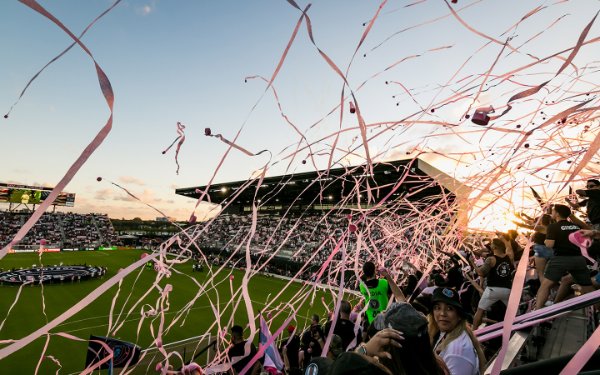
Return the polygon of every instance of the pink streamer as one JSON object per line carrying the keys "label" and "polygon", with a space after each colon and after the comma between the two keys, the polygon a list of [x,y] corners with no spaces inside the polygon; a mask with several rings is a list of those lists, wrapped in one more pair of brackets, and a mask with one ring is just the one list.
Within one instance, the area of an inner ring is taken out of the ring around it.
{"label": "pink streamer", "polygon": [[160,254],[156,253],[148,256],[133,263],[123,270],[105,282],[86,296],[76,304],[47,324],[23,338],[5,347],[0,349],[0,360],[5,358],[9,355],[29,344],[43,335],[48,334],[51,330],[71,317],[91,303],[134,270],[143,265],[149,260],[153,259]]}
{"label": "pink streamer", "polygon": [[178,141],[175,153],[175,161],[177,166],[176,173],[178,176],[180,167],[178,159],[179,152],[181,147],[185,140],[185,126],[181,122],[177,122],[176,127],[177,125],[177,131],[178,135],[176,139],[164,150],[163,149],[162,154],[166,154],[172,147],[172,146]]}
{"label": "pink streamer", "polygon": [[24,4],[41,14],[53,22],[69,35],[86,53],[90,57],[94,63],[100,87],[107,104],[110,111],[110,115],[106,123],[83,151],[49,195],[39,206],[23,226],[19,230],[15,236],[0,252],[0,259],[4,257],[9,249],[20,241],[24,237],[63,190],[91,155],[105,139],[112,129],[113,114],[114,94],[109,79],[97,63],[92,54],[84,44],[67,28],[57,19],[34,0],[19,0]]}
{"label": "pink streamer", "polygon": [[562,375],[577,374],[581,370],[596,351],[600,345],[600,327],[597,327],[592,335],[586,342],[571,359],[560,373]]}

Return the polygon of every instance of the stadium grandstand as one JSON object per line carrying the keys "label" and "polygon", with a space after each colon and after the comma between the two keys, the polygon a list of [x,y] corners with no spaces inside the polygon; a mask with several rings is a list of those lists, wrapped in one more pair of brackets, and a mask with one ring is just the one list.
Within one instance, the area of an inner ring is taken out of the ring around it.
{"label": "stadium grandstand", "polygon": [[[314,272],[331,254],[333,247],[332,238],[339,238],[348,225],[348,216],[361,210],[369,209],[376,213],[356,222],[361,230],[367,230],[377,246],[387,252],[388,260],[412,247],[414,251],[429,249],[423,252],[422,262],[431,254],[431,238],[427,238],[428,231],[443,232],[455,215],[457,198],[465,198],[469,191],[464,185],[420,159],[403,159],[373,165],[371,170],[364,165],[279,176],[267,177],[262,180],[241,181],[178,189],[175,194],[198,199],[204,195],[204,200],[221,205],[223,212],[208,222],[189,227],[181,236],[185,247],[190,238],[194,239],[193,246],[215,256],[234,253],[237,245],[247,240],[252,223],[252,202],[258,203],[256,227],[250,242],[251,255],[257,260],[269,255],[269,266],[283,271],[284,275],[290,275],[304,267],[300,277],[308,280]],[[422,227],[414,227],[419,215],[431,219],[422,221]],[[230,261],[246,264],[242,258]],[[361,256],[364,260],[370,255],[364,251]],[[335,259],[339,262],[339,253]]]}
{"label": "stadium grandstand", "polygon": [[[487,281],[475,271],[489,254],[490,233],[467,233],[460,243],[455,243],[456,235],[443,236],[452,231],[459,231],[463,223],[464,203],[470,192],[469,188],[420,159],[413,159],[374,164],[370,170],[365,166],[351,167],[178,189],[177,194],[222,205],[223,211],[208,222],[189,226],[180,236],[180,248],[193,249],[208,254],[210,261],[245,268],[245,251],[239,251],[241,244],[249,244],[252,264],[268,261],[271,272],[286,276],[296,275],[303,280],[316,281],[316,272],[333,254],[336,239],[341,237],[349,222],[355,220],[358,226],[357,231],[365,233],[381,256],[378,262],[399,276],[402,291],[413,304],[427,311],[430,303],[432,287],[452,287],[460,291],[465,314],[473,318]],[[554,307],[534,311],[535,298],[539,287],[531,265],[518,309],[519,323],[523,328],[512,334],[501,367],[507,375],[529,371],[551,373],[563,368],[594,331],[598,321],[594,304],[600,302],[600,295],[594,293],[580,303],[560,302]],[[475,332],[486,352],[485,374],[491,373],[495,356],[501,347],[502,321],[507,307],[498,301],[486,315],[487,327]],[[528,241],[529,232],[525,232],[511,240],[517,262]],[[357,272],[347,270],[344,276],[346,286],[358,288]],[[600,355],[594,355],[583,370],[600,369]],[[373,258],[373,252],[360,250],[356,259],[361,264]],[[338,278],[329,276],[324,281],[327,285],[339,285]],[[333,255],[332,263],[341,264],[340,253]],[[371,210],[372,217],[356,213]],[[351,233],[351,245],[356,243],[356,237]],[[349,253],[358,250],[350,245]]]}
{"label": "stadium grandstand", "polygon": [[[120,244],[119,239],[112,225],[110,220],[106,214],[83,214],[56,212],[45,212],[19,244],[14,246],[12,250],[16,251],[23,250],[38,250],[41,244],[48,249],[64,250],[73,249],[94,249]],[[9,243],[12,238],[31,215],[29,210],[21,211],[0,211],[0,246],[4,246]]]}
{"label": "stadium grandstand", "polygon": [[[193,271],[201,270],[207,266],[218,266],[233,270],[246,269],[248,259],[264,274],[286,279],[338,288],[342,283],[350,291],[357,291],[362,283],[359,266],[374,260],[382,272],[394,274],[402,294],[418,310],[430,314],[437,289],[460,291],[460,311],[470,322],[475,322],[481,301],[485,300],[486,278],[480,271],[500,241],[511,246],[516,265],[531,232],[525,230],[509,241],[508,234],[499,233],[493,241],[488,233],[464,233],[461,238],[463,203],[470,194],[469,188],[419,159],[407,159],[375,164],[370,169],[366,165],[177,189],[177,194],[221,205],[222,209],[218,215],[204,222],[179,223],[183,230],[164,220],[111,220],[104,214],[45,213],[15,250],[36,250],[43,241],[47,248],[93,250],[122,244],[143,249],[156,250],[169,243],[169,252],[194,258]],[[558,373],[593,333],[599,321],[595,307],[600,301],[598,292],[580,295],[581,287],[575,284],[560,297],[553,293],[554,305],[534,310],[539,284],[531,265],[518,306],[518,314],[502,365],[503,374],[536,373]],[[491,373],[501,342],[506,305],[498,300],[485,314],[482,325],[474,332],[485,354],[484,374]],[[0,211],[0,245],[4,246],[29,217],[30,210]],[[583,370],[600,369],[600,354],[596,353]],[[201,353],[216,344],[204,340],[201,345],[190,339]],[[343,253],[339,246],[344,238],[348,239]],[[344,254],[352,257],[352,262],[344,261]]]}
{"label": "stadium grandstand", "polygon": [[[57,197],[52,203],[52,211],[45,212],[21,241],[9,251],[32,250],[38,250],[42,244],[47,251],[56,251],[68,249],[96,249],[103,246],[117,245],[119,241],[110,220],[106,214],[83,214],[56,212],[56,207],[75,207],[75,193],[60,192]],[[0,203],[9,205],[6,211],[0,211],[0,248],[5,246],[29,218],[38,205],[46,200],[53,189],[48,187],[0,183]]]}

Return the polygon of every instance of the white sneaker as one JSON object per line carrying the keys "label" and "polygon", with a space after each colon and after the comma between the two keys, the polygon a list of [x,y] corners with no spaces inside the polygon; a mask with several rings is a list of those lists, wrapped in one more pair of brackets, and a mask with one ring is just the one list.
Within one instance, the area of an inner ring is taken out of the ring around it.
{"label": "white sneaker", "polygon": [[552,301],[547,301],[545,304],[546,307],[553,305],[555,303]]}

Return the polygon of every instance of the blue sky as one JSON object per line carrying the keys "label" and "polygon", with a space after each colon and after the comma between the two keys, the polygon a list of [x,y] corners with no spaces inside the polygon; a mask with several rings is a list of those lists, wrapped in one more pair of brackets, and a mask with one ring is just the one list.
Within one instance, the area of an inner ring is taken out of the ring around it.
{"label": "blue sky", "polygon": [[[112,217],[156,218],[157,214],[117,190],[105,180],[117,182],[177,219],[188,218],[195,202],[175,195],[174,188],[207,184],[227,148],[221,141],[203,136],[206,126],[230,140],[243,125],[238,144],[251,151],[270,150],[273,155],[268,175],[282,174],[298,141],[300,136],[283,120],[271,91],[263,96],[266,84],[260,80],[243,81],[248,76],[271,77],[301,13],[285,1],[123,1],[92,28],[83,39],[111,81],[115,93],[114,130],[65,190],[77,194],[76,211],[106,212]],[[444,98],[462,85],[457,80],[486,72],[502,48],[469,31],[452,16],[403,32],[399,30],[450,14],[447,2],[428,0],[406,7],[416,1],[388,1],[352,64],[347,78],[367,123],[394,122],[420,110],[396,82],[411,90],[424,108]],[[77,46],[40,75],[8,118],[0,122],[0,178],[3,182],[54,185],[109,117],[91,61]],[[573,45],[599,7],[598,1],[460,1],[453,6],[470,26],[494,38],[505,41],[501,34],[537,5],[548,6],[519,25],[510,44],[519,46],[563,16],[555,25],[511,55],[505,52],[494,68],[494,74],[504,73]],[[339,130],[339,112],[326,116],[339,102],[343,83],[310,42],[304,23],[274,84],[284,112],[311,142]],[[0,41],[3,53],[0,62],[0,108],[6,112],[32,75],[70,43],[69,37],[51,22],[15,0],[0,3]],[[394,159],[416,148],[441,152],[479,152],[467,169],[456,170],[456,165],[432,154],[427,157],[446,173],[467,179],[492,168],[483,149],[504,145],[503,155],[518,138],[495,132],[483,138],[466,134],[479,128],[466,120],[454,131],[465,136],[429,137],[440,130],[439,125],[423,124],[390,130],[368,144],[379,159]],[[345,72],[367,23],[376,12],[380,2],[352,0],[316,0],[309,9],[316,44]],[[76,34],[113,2],[105,0],[60,0],[39,2]],[[538,100],[563,99],[569,94],[597,88],[598,73],[583,74],[568,68]],[[232,150],[218,172],[214,182],[246,179],[269,160],[265,155],[251,157]],[[469,104],[467,99],[433,113],[426,112],[413,119],[457,123]],[[525,84],[538,84],[563,63],[555,58],[526,71],[514,79]],[[486,104],[503,105],[516,88],[508,82],[483,94],[474,106]],[[180,152],[180,174],[176,175],[173,149],[166,155],[160,154],[176,137],[176,121],[186,124],[186,140]],[[582,47],[574,62],[577,67],[593,66],[599,59],[597,43]],[[315,169],[300,162],[309,154],[303,150],[293,159],[288,172]],[[519,114],[532,110],[524,103],[499,125],[513,126]],[[343,150],[358,142],[359,131],[350,131],[339,142]],[[362,163],[361,156],[344,157],[342,152],[335,153],[345,163]],[[356,119],[345,110],[343,128],[356,126]],[[332,138],[314,145],[314,150],[330,151]],[[468,57],[472,56],[446,90],[439,86],[449,81]],[[420,55],[385,71],[387,67],[410,55]],[[317,155],[317,168],[326,166],[327,157]],[[598,22],[592,28],[587,39],[599,36]],[[549,143],[539,137],[540,150]],[[578,74],[582,79],[571,85],[572,79]],[[560,105],[547,110],[556,112]],[[96,176],[106,179],[96,183]]]}

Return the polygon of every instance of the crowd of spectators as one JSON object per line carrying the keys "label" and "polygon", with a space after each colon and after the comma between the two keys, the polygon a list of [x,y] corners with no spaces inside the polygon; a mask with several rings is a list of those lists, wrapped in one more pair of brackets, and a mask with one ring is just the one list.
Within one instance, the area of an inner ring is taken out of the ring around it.
{"label": "crowd of spectators", "polygon": [[[254,232],[250,232],[253,224],[251,215],[222,215],[206,223],[201,223],[187,229],[186,233],[179,235],[178,247],[198,250],[215,249],[228,253],[235,252],[248,243],[252,254],[266,254],[286,259],[299,264],[314,266],[322,265],[329,257],[341,238],[347,232],[350,247],[346,252],[353,253],[356,248],[357,232],[363,233],[363,238],[367,237],[372,244],[378,247],[378,253],[381,258],[392,259],[399,254],[406,255],[406,249],[410,248],[410,254],[431,251],[430,241],[433,237],[441,235],[445,223],[438,220],[433,228],[428,227],[423,230],[417,230],[405,224],[414,220],[412,216],[388,218],[354,218],[356,230],[348,233],[349,224],[353,218],[347,214],[313,212],[300,215],[259,215],[256,220]],[[361,260],[365,261],[373,255],[366,248],[358,254]],[[336,254],[333,260],[338,262],[341,258],[341,254]]]}
{"label": "crowd of spectators", "polygon": [[[117,245],[119,241],[107,215],[103,214],[83,214],[55,212],[55,213],[45,212],[18,245],[22,247],[38,247],[42,245],[48,248],[66,249],[95,248],[100,246]],[[20,211],[14,212],[0,211],[0,247],[6,246],[31,215],[30,211]]]}
{"label": "crowd of spectators", "polygon": [[[338,283],[342,251],[330,256],[342,241],[346,258],[345,285],[361,294],[360,302],[353,307],[349,301],[340,301],[338,315],[329,314],[324,320],[316,314],[305,328],[288,327],[288,337],[279,340],[279,351],[283,364],[281,368],[258,364],[250,368],[253,374],[263,369],[270,372],[302,373],[312,368],[320,374],[332,373],[427,374],[473,375],[482,373],[488,361],[498,349],[498,340],[491,340],[482,345],[471,331],[483,325],[502,321],[511,295],[516,287],[523,290],[519,313],[547,306],[600,287],[600,275],[592,266],[600,255],[600,215],[596,211],[600,205],[600,181],[588,180],[586,188],[575,192],[588,200],[582,202],[566,201],[574,210],[586,206],[588,211],[579,215],[566,205],[539,201],[543,214],[538,217],[521,216],[520,231],[471,234],[452,242],[444,240],[445,220],[438,218],[430,224],[414,216],[403,217],[393,213],[372,218],[344,213],[314,213],[297,216],[259,215],[253,224],[251,215],[222,215],[209,222],[190,226],[176,238],[169,251],[188,252],[196,261],[194,269],[200,271],[202,264],[232,268],[245,268],[247,246],[254,270],[334,285]],[[64,243],[66,236],[75,241],[98,243],[111,234],[98,215],[46,214],[25,240],[34,244],[42,239]],[[244,327],[237,325],[231,328],[229,356],[233,374],[239,373],[256,353],[244,338]],[[0,244],[5,243],[24,222],[26,214],[0,212]],[[514,285],[515,270],[521,260],[529,265],[525,285]],[[60,233],[59,237],[50,237],[46,232]]]}
{"label": "crowd of spectators", "polygon": [[[279,369],[259,363],[250,369],[256,372],[282,373],[357,374],[437,374],[470,375],[481,374],[500,346],[499,338],[479,343],[473,331],[484,325],[501,322],[504,318],[510,296],[516,287],[522,289],[518,314],[547,306],[600,287],[600,276],[593,266],[600,255],[600,228],[595,216],[577,215],[567,206],[559,203],[540,202],[545,214],[533,219],[522,215],[521,229],[504,232],[471,234],[464,236],[455,248],[445,248],[441,242],[429,241],[428,237],[442,237],[438,227],[402,232],[398,241],[433,244],[426,247],[417,247],[416,252],[426,254],[428,263],[407,255],[403,246],[388,246],[389,228],[361,226],[355,229],[357,234],[369,229],[371,241],[366,247],[380,246],[376,253],[366,251],[350,261],[363,265],[359,277],[353,285],[351,272],[347,285],[361,292],[362,298],[354,307],[346,300],[340,302],[339,313],[335,318],[331,310],[325,320],[316,314],[304,329],[288,326],[288,336],[279,339],[279,354],[284,365]],[[343,214],[326,219],[318,216],[304,217],[306,226],[296,224],[293,219],[261,218],[256,228],[257,247],[252,247],[253,262],[259,260],[263,252],[260,242],[272,251],[283,243],[298,247],[290,260],[322,266],[349,223]],[[224,217],[211,223],[211,245],[221,249],[219,255],[210,255],[210,262],[235,267],[243,266],[245,251],[237,251],[235,245],[248,240],[249,217]],[[236,337],[229,353],[233,373],[237,373],[235,363],[247,354],[241,350],[244,328],[236,325],[231,334]],[[514,276],[520,260],[528,264],[524,285],[513,286]],[[592,200],[600,189],[600,181],[589,180],[585,190],[576,192]],[[598,202],[587,201],[576,206],[596,209]],[[312,280],[315,275],[309,272],[295,276]],[[212,225],[218,228],[219,237],[213,238]],[[286,229],[279,235],[274,228],[278,225]],[[403,251],[404,257],[393,257]],[[201,235],[199,248],[204,247]],[[312,230],[320,226],[327,229]],[[304,247],[311,250],[303,254]]]}

